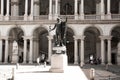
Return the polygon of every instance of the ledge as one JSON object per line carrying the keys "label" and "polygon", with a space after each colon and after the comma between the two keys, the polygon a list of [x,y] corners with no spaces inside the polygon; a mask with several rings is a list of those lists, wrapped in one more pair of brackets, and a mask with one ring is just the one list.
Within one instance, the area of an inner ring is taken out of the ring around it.
{"label": "ledge", "polygon": [[[56,20],[46,20],[32,21],[26,21],[22,20],[24,21],[0,21],[0,25],[13,25],[17,24],[20,25],[18,24],[23,25],[29,25],[42,24],[55,24],[56,22]],[[68,22],[66,23],[71,24],[119,24],[120,22],[120,20],[68,20]]]}

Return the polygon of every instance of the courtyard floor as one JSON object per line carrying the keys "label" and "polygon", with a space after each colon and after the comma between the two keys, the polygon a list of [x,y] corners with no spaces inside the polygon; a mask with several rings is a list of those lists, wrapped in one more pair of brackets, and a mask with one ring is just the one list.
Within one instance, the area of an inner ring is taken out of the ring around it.
{"label": "courtyard floor", "polygon": [[[79,66],[75,65],[69,65],[66,69],[64,73],[54,73],[49,71],[50,67],[48,64],[45,68],[44,65],[40,65],[40,66],[36,64],[32,65],[19,65],[18,67],[15,65],[11,65],[7,64],[5,65],[0,65],[0,80],[10,80],[13,76],[14,78],[14,80],[90,80],[90,71],[92,67],[95,71],[95,76],[94,80],[120,80],[120,66],[114,65],[108,66],[107,69],[105,65],[95,65],[87,64],[81,68]],[[16,71],[13,71],[14,70]]]}
{"label": "courtyard floor", "polygon": [[110,66],[102,65],[95,65],[87,64],[83,66],[82,69],[87,77],[90,79],[90,71],[92,67],[95,71],[95,80],[120,80],[120,64],[119,66],[117,65],[108,65]]}
{"label": "courtyard floor", "polygon": [[[51,66],[48,66],[44,67],[44,65],[38,66],[40,65],[19,65],[18,67],[15,65],[0,65],[0,80],[10,80],[13,76],[14,78],[14,80],[88,80],[81,68],[78,66],[69,66],[66,68],[64,73],[54,73],[49,71],[50,67]],[[16,71],[13,71],[14,70]]]}

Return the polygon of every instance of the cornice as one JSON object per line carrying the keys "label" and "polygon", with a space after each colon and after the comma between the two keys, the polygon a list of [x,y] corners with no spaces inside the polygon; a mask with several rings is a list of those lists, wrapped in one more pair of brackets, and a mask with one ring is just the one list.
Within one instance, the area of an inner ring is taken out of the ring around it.
{"label": "cornice", "polygon": [[[24,21],[0,21],[0,25],[11,25],[15,24],[22,25],[31,25],[34,24],[32,25],[37,24],[55,24],[56,22],[56,20],[46,20],[32,21],[26,21],[22,20]],[[68,20],[67,24],[120,24],[120,20]]]}

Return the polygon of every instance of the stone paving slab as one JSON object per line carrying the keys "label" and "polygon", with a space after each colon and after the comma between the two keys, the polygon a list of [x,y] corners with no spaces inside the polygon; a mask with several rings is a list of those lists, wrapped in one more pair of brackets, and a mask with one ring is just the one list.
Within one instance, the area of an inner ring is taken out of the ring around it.
{"label": "stone paving slab", "polygon": [[[88,80],[87,78],[79,66],[69,66],[66,68],[64,73],[55,73],[49,72],[50,66],[45,66],[47,67],[41,66],[19,66],[18,69],[15,69],[15,73],[14,77],[15,79],[13,80]],[[17,67],[14,65],[10,66],[0,66],[0,74],[1,72],[0,76],[4,76],[2,78],[4,79],[0,79],[1,80],[7,80],[8,78],[12,78],[12,73],[13,75],[12,69]]]}

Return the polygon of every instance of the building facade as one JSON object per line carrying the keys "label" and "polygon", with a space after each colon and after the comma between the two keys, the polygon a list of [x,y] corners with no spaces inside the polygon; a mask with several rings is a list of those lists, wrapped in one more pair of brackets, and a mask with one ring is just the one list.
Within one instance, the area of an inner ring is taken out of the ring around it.
{"label": "building facade", "polygon": [[83,65],[90,61],[89,60],[90,55],[94,55],[92,56],[97,59],[97,58],[101,59],[101,64],[120,64],[120,42],[119,44],[120,38],[120,0],[0,0],[0,62],[1,64],[8,63],[12,63],[14,55],[12,54],[14,53],[13,48],[13,44],[15,40],[18,45],[17,61],[15,62],[26,63],[24,64],[31,63],[35,63],[37,59],[38,56],[41,56],[41,54],[45,54],[46,57],[48,62],[50,62],[51,56],[53,53],[52,48],[54,44],[54,37],[55,31],[49,32],[49,26],[53,27],[56,22],[56,18],[59,17],[63,19],[64,20],[66,16],[68,18],[67,27],[67,45],[66,43],[67,50],[68,62],[70,63]]}

